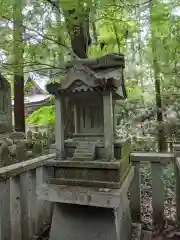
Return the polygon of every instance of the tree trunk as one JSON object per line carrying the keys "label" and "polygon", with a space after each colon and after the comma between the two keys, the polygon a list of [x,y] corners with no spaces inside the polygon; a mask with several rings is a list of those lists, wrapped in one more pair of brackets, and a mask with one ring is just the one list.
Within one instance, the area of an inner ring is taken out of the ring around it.
{"label": "tree trunk", "polygon": [[152,51],[153,61],[152,65],[153,65],[154,76],[155,84],[156,105],[157,112],[156,113],[156,117],[157,121],[159,124],[159,126],[157,130],[158,132],[157,138],[158,144],[158,150],[161,152],[163,152],[167,150],[167,147],[163,125],[164,124],[160,124],[163,122],[163,115],[162,111],[159,111],[159,109],[162,109],[161,89],[161,82],[160,71],[157,53],[157,47],[156,43],[159,39],[156,38],[155,32],[153,28],[152,24],[154,21],[153,17],[153,13],[155,6],[156,5],[151,2],[150,5],[150,23],[151,39]]}
{"label": "tree trunk", "polygon": [[[80,8],[81,9],[80,13],[78,8],[78,12],[74,9],[66,11],[64,11],[64,15],[66,20],[67,26],[71,41],[72,48],[74,53],[80,58],[87,58],[87,54],[88,46],[91,42],[91,40],[89,30],[89,10],[85,10],[81,5]],[[65,112],[66,112],[65,121],[66,123],[64,133],[65,131],[65,138],[72,137],[72,133],[74,132],[74,119],[73,104],[69,99],[66,101]]]}
{"label": "tree trunk", "polygon": [[14,68],[14,115],[15,129],[16,131],[25,132],[25,124],[24,103],[24,83],[23,64],[23,51],[24,53],[23,41],[22,37],[23,31],[22,20],[23,22],[22,11],[22,0],[14,0],[13,11],[13,42]]}
{"label": "tree trunk", "polygon": [[89,9],[85,9],[82,5],[79,5],[79,9],[74,9],[66,11],[64,11],[64,15],[66,20],[67,26],[68,31],[70,36],[72,48],[74,53],[80,58],[87,58],[87,55],[88,45],[92,44],[91,43],[91,39],[89,31]]}
{"label": "tree trunk", "polygon": [[[142,43],[142,39],[141,30],[140,28],[140,32],[138,34],[138,54],[139,52],[138,56],[139,60],[138,58],[138,63],[140,72],[137,72],[140,74],[138,74],[139,76],[141,89],[142,93],[141,98],[142,103],[144,103],[144,89],[143,74],[142,69],[143,65],[142,58],[142,47],[143,49]],[[136,14],[140,27],[141,29],[141,9],[139,4],[138,8],[136,8]],[[139,3],[140,4],[140,0]]]}

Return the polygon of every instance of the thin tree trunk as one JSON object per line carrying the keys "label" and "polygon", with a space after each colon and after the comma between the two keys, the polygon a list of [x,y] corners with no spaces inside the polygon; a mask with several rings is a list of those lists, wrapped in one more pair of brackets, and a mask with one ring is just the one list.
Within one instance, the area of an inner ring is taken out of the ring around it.
{"label": "thin tree trunk", "polygon": [[[156,108],[158,109],[162,109],[161,89],[161,82],[160,71],[157,53],[157,48],[156,43],[158,40],[155,35],[154,28],[153,30],[152,24],[154,20],[153,17],[153,13],[155,5],[151,2],[150,3],[150,22],[151,40],[152,49],[153,63],[152,61],[154,74],[155,86],[156,104]],[[158,150],[162,152],[166,151],[167,150],[167,146],[164,132],[163,124],[161,124],[163,121],[163,115],[162,111],[158,111],[157,109],[156,116],[157,122],[158,122],[160,127],[158,127],[158,134],[157,138],[158,142]]]}
{"label": "thin tree trunk", "polygon": [[79,4],[78,7],[78,9],[71,9],[73,10],[64,11],[64,15],[66,20],[67,26],[68,31],[70,36],[71,41],[71,45],[74,53],[80,58],[87,58],[87,53],[88,47],[91,43],[91,39],[89,31],[89,9],[84,7],[83,4]]}
{"label": "thin tree trunk", "polygon": [[[78,57],[83,59],[88,57],[87,56],[88,46],[91,42],[91,40],[89,30],[89,9],[84,9],[81,5],[80,7],[81,11],[77,11],[74,9],[68,11],[64,11],[64,15],[66,20],[67,25],[67,29],[68,29],[71,41],[71,44],[73,51]],[[72,132],[74,132],[74,120],[73,122],[74,116],[73,107],[73,103],[68,99],[66,102],[65,110],[66,114],[65,114],[66,119],[65,134],[65,138],[72,137]]]}
{"label": "thin tree trunk", "polygon": [[14,68],[14,115],[15,129],[16,131],[25,132],[25,124],[24,103],[24,83],[23,64],[23,55],[24,49],[22,36],[23,32],[22,24],[23,18],[22,13],[22,9],[23,5],[22,4],[22,0],[14,0],[13,9],[13,24],[14,22],[13,31],[13,42]]}
{"label": "thin tree trunk", "polygon": [[[139,62],[140,71],[139,73],[140,81],[141,89],[142,93],[141,98],[142,103],[144,103],[144,85],[143,80],[142,65],[143,67],[142,60],[142,46],[141,31],[140,32],[138,35],[138,46],[139,60],[138,58]],[[141,30],[141,11],[141,9],[139,5],[138,9],[136,9],[136,13],[137,17],[140,27]],[[139,3],[140,4],[140,0]]]}

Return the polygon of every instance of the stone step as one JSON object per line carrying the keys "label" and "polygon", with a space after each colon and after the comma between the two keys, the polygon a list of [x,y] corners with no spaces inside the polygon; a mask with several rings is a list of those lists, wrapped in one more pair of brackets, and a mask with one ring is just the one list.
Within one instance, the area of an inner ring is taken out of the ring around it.
{"label": "stone step", "polygon": [[92,147],[88,146],[79,146],[75,149],[85,150],[90,151],[92,151]]}
{"label": "stone step", "polygon": [[91,157],[78,157],[80,156],[76,157],[78,156],[73,156],[72,159],[74,161],[90,161],[95,160]]}
{"label": "stone step", "polygon": [[89,149],[85,148],[77,148],[75,151],[75,153],[90,153],[93,154],[90,152],[93,152]]}
{"label": "stone step", "polygon": [[99,181],[85,181],[82,179],[73,179],[55,178],[48,178],[46,181],[47,184],[63,185],[78,186],[85,187],[102,188],[107,190],[105,191],[110,191],[110,189],[116,189],[120,188],[120,183],[111,182]]}
{"label": "stone step", "polygon": [[93,154],[88,152],[83,153],[81,152],[77,152],[79,153],[75,152],[74,155],[75,158],[85,158],[83,157],[88,158],[94,159],[93,158]]}
{"label": "stone step", "polygon": [[95,144],[87,143],[78,143],[80,144],[76,147],[81,149],[82,147],[82,149],[86,148],[89,149],[93,149],[94,145]]}

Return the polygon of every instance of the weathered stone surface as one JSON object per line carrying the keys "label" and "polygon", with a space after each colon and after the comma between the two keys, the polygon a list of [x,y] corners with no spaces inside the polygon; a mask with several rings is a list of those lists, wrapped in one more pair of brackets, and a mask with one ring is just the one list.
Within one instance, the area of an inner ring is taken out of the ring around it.
{"label": "weathered stone surface", "polygon": [[[116,227],[113,209],[99,208],[84,206],[77,205],[73,205],[55,204],[54,209],[52,222],[52,226],[50,236],[50,240],[57,240],[61,239],[66,240],[85,240],[83,239],[90,240],[118,240],[116,231]],[[64,227],[59,232],[60,226]],[[129,239],[124,239],[125,240],[131,240]]]}
{"label": "weathered stone surface", "polygon": [[126,194],[127,192],[133,177],[134,173],[134,169],[132,168],[127,175],[123,181],[121,187],[117,189],[98,188],[86,187],[80,187],[61,185],[47,184],[43,184],[43,185],[38,187],[37,191],[37,195],[39,199],[54,202],[77,204],[83,205],[111,207],[115,207],[119,206],[119,196],[122,194]]}
{"label": "weathered stone surface", "polygon": [[33,152],[35,156],[36,156],[40,155],[43,151],[43,148],[42,141],[38,140],[35,142],[34,141],[33,148]]}
{"label": "weathered stone surface", "polygon": [[148,153],[144,152],[145,153],[139,152],[141,153],[137,152],[133,152],[135,153],[131,153],[131,159],[132,163],[135,162],[135,163],[138,162],[151,162],[165,164],[165,165],[169,163],[174,160],[174,154],[172,153],[162,153],[152,152]]}
{"label": "weathered stone surface", "polygon": [[26,155],[26,151],[25,144],[26,143],[22,142],[18,144],[17,143],[16,150],[16,158],[17,162],[20,162],[25,161],[27,156]]}
{"label": "weathered stone surface", "polygon": [[132,226],[132,240],[141,240],[142,238],[142,225],[138,223],[133,223]]}
{"label": "weathered stone surface", "polygon": [[75,168],[71,167],[73,168],[61,168],[55,169],[55,176],[56,178],[75,179],[81,179],[85,181],[87,180],[100,181],[119,182],[120,180],[120,174],[118,168],[116,169],[107,169],[85,168]]}
{"label": "weathered stone surface", "polygon": [[89,180],[75,179],[71,179],[55,178],[51,178],[46,180],[47,183],[51,184],[68,186],[81,186],[86,187],[101,188],[116,189],[120,188],[121,184],[120,182],[116,182],[102,181]]}
{"label": "weathered stone surface", "polygon": [[[59,83],[48,84],[47,89],[51,94],[55,95],[56,121],[56,143],[54,148],[56,155],[56,162],[46,164],[54,168],[56,174],[52,177],[46,179],[46,183],[38,187],[37,192],[38,198],[55,203],[54,208],[50,240],[57,240],[61,239],[66,240],[94,240],[98,239],[109,240],[130,240],[131,234],[131,219],[129,209],[129,203],[127,197],[127,192],[132,179],[133,171],[130,161],[130,144],[126,141],[116,143],[116,127],[115,104],[117,99],[122,99],[126,97],[126,93],[124,85],[123,71],[124,65],[123,55],[111,54],[95,60],[79,60],[72,65],[68,65],[64,76],[64,80]],[[66,118],[66,104],[69,100],[73,103],[75,132],[74,133],[72,142],[68,145],[64,138],[64,132],[67,122],[64,122]],[[60,226],[63,226],[63,230],[59,232]],[[67,206],[63,203],[71,204]]]}
{"label": "weathered stone surface", "polygon": [[[131,226],[131,220],[129,208],[129,204],[127,196],[125,192],[121,195],[119,191],[119,194],[115,195],[111,195],[111,199],[108,200],[113,202],[113,198],[117,199],[117,205],[113,207],[107,207],[101,204],[100,207],[66,204],[58,203],[54,204],[53,218],[51,227],[50,240],[57,240],[61,239],[68,240],[85,240],[83,239],[92,240],[101,240],[119,240],[121,239],[126,240],[130,240],[132,231]],[[60,226],[63,226],[63,229],[59,232]],[[90,201],[90,196],[88,197]]]}
{"label": "weathered stone surface", "polygon": [[9,164],[10,157],[10,153],[9,150],[8,145],[3,144],[3,145],[0,146],[0,167],[3,167]]}
{"label": "weathered stone surface", "polygon": [[0,133],[4,133],[12,131],[12,115],[11,98],[11,90],[9,82],[0,74]]}
{"label": "weathered stone surface", "polygon": [[8,134],[10,138],[14,140],[19,139],[20,140],[25,139],[25,133],[21,132],[11,132]]}
{"label": "weathered stone surface", "polygon": [[108,162],[102,161],[86,161],[88,162],[76,161],[69,160],[61,161],[50,160],[45,163],[46,166],[51,166],[59,168],[61,167],[68,168],[86,168],[103,169],[117,169],[119,165],[119,161]]}
{"label": "weathered stone surface", "polygon": [[0,178],[5,179],[9,178],[9,177],[18,175],[22,173],[36,168],[37,167],[43,166],[45,163],[47,161],[53,158],[55,158],[55,154],[50,154],[48,155],[42,156],[29,160],[19,163],[4,167],[0,168]]}

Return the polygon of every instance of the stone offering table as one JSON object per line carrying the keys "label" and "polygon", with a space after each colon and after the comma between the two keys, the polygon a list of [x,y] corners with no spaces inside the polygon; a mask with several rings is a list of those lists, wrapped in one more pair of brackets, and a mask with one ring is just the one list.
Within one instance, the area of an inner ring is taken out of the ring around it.
{"label": "stone offering table", "polygon": [[[110,54],[98,59],[92,60],[79,60],[68,63],[66,67],[66,71],[63,75],[63,80],[59,83],[52,83],[47,85],[47,90],[55,96],[56,116],[56,160],[48,162],[42,173],[43,180],[37,191],[38,198],[42,200],[46,200],[54,203],[53,215],[50,236],[50,240],[97,240],[129,240],[131,237],[131,220],[127,195],[128,189],[133,176],[133,170],[130,163],[130,143],[128,139],[119,141],[116,137],[116,128],[115,105],[116,101],[126,98],[126,93],[124,85],[123,71],[124,65],[124,55]],[[74,103],[74,120],[75,130],[73,139],[64,141],[64,123],[65,99],[68,99]],[[49,176],[49,169],[53,170],[53,175]]]}

